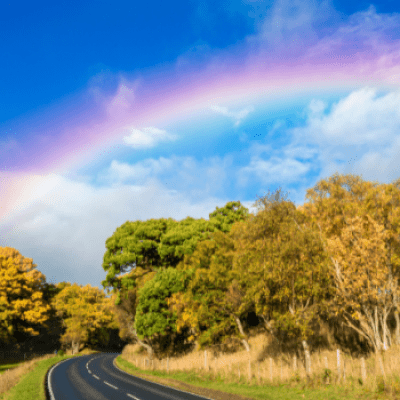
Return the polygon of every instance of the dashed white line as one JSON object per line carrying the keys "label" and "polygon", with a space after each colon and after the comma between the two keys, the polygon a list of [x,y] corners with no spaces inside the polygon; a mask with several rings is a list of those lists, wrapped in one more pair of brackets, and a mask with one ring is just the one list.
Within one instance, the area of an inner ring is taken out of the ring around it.
{"label": "dashed white line", "polygon": [[104,383],[111,387],[115,389],[118,389],[118,387],[116,387],[105,381],[103,381]]}
{"label": "dashed white line", "polygon": [[99,377],[93,374],[93,378],[94,377],[97,379],[101,379]]}
{"label": "dashed white line", "polygon": [[139,398],[135,397],[135,396],[128,393],[127,392],[127,396],[129,396],[134,399],[137,400],[141,400]]}

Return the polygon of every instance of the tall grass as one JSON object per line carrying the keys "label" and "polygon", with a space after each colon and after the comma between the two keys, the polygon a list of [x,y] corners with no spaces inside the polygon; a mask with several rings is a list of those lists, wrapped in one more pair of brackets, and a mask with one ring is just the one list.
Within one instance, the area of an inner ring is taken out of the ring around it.
{"label": "tall grass", "polygon": [[54,354],[49,354],[33,359],[29,361],[23,362],[16,364],[14,364],[14,368],[6,370],[0,375],[0,396],[7,392],[13,387],[17,385],[21,378],[34,369],[37,363],[42,360],[48,359],[54,357]]}
{"label": "tall grass", "polygon": [[292,387],[299,387],[320,388],[334,385],[350,389],[361,388],[367,392],[383,392],[400,397],[400,364],[399,360],[400,346],[393,346],[383,354],[377,356],[373,354],[363,360],[359,358],[352,358],[350,354],[339,353],[339,369],[337,351],[323,351],[311,354],[311,367],[308,374],[306,370],[304,358],[294,360],[294,355],[289,356],[283,355],[276,357],[262,356],[264,348],[268,343],[268,339],[262,334],[249,339],[251,350],[248,354],[245,350],[234,353],[215,355],[208,350],[206,357],[204,351],[193,352],[180,357],[175,357],[159,360],[154,357],[153,361],[149,360],[146,353],[141,353],[139,345],[127,345],[121,354],[122,358],[143,370],[160,370],[171,373],[178,372],[195,372],[197,376],[212,380],[220,380],[226,383],[239,383],[249,385],[288,385]]}

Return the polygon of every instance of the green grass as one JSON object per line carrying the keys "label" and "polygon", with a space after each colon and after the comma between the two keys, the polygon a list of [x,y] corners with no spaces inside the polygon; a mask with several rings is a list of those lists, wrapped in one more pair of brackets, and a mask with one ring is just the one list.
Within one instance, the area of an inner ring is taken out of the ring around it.
{"label": "green grass", "polygon": [[[199,387],[218,390],[226,393],[230,393],[244,396],[252,399],[269,400],[292,400],[296,399],[329,400],[337,400],[341,399],[350,400],[358,400],[387,399],[392,398],[386,393],[367,393],[364,388],[356,384],[345,387],[330,385],[323,387],[309,388],[304,384],[300,384],[296,387],[291,387],[287,384],[263,385],[265,386],[251,385],[247,384],[244,379],[241,383],[225,383],[220,379],[210,377],[202,377],[193,372],[175,372],[167,374],[167,372],[142,370],[124,359],[120,355],[116,359],[116,365],[123,370],[134,375],[137,372],[144,375],[163,378],[170,378]],[[172,382],[170,386],[174,386]]]}
{"label": "green grass", "polygon": [[38,361],[34,369],[30,371],[24,376],[21,379],[16,386],[12,387],[9,391],[0,395],[0,400],[46,400],[44,384],[47,371],[55,364],[62,360],[82,355],[82,354],[73,355],[55,356],[45,360]]}

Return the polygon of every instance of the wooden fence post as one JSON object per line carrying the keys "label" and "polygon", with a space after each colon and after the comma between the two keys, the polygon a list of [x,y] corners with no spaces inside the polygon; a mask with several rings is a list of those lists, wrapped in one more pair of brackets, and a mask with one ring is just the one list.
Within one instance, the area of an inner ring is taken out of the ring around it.
{"label": "wooden fence post", "polygon": [[386,375],[384,369],[382,358],[381,354],[379,353],[378,355],[380,368],[385,381],[386,381]]}
{"label": "wooden fence post", "polygon": [[346,377],[346,363],[344,357],[343,359],[343,382],[345,381]]}
{"label": "wooden fence post", "polygon": [[363,356],[361,359],[361,372],[363,384],[365,385],[366,383],[367,376],[366,371],[365,360]]}
{"label": "wooden fence post", "polygon": [[306,367],[306,371],[307,375],[310,375],[311,373],[311,361],[310,354],[308,350],[306,350],[305,353]]}
{"label": "wooden fence post", "polygon": [[[329,369],[328,366],[328,360],[326,356],[324,358],[325,369]],[[330,383],[330,379],[328,375],[326,379],[326,384],[329,384]]]}
{"label": "wooden fence post", "polygon": [[270,379],[272,383],[272,359],[270,356]]}
{"label": "wooden fence post", "polygon": [[340,353],[340,352],[339,348],[338,350],[337,348],[337,367],[338,379],[340,382],[341,370]]}

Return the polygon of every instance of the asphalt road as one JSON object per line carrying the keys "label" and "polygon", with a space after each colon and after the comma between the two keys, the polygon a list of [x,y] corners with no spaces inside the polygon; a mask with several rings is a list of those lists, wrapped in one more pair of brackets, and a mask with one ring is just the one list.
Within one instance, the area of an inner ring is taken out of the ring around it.
{"label": "asphalt road", "polygon": [[128,400],[132,399],[137,400],[204,400],[206,398],[142,379],[131,375],[121,370],[114,365],[113,360],[121,353],[97,353],[99,354],[88,355],[71,358],[63,361],[53,366],[49,371],[47,375],[47,384],[48,398],[52,400],[114,400],[118,399]]}

